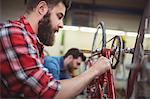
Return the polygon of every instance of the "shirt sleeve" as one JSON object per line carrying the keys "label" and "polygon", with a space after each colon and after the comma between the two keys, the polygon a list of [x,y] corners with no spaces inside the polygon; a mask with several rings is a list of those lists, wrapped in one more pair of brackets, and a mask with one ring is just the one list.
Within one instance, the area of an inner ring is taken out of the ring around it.
{"label": "shirt sleeve", "polygon": [[[6,77],[6,80],[9,85],[9,89],[17,93],[23,93],[25,97],[47,97],[51,98],[55,96],[55,95],[60,88],[60,82],[56,81],[51,74],[47,73],[44,68],[42,63],[38,56],[38,52],[36,47],[37,46],[33,45],[32,39],[25,30],[24,32],[23,29],[18,27],[9,27],[8,29],[4,28],[0,30],[1,34],[0,35],[0,39],[1,45],[4,50],[4,54],[6,55],[2,55],[2,58],[3,64],[0,65],[2,65],[3,73]],[[5,70],[4,68],[5,66]]]}
{"label": "shirt sleeve", "polygon": [[60,76],[60,70],[58,62],[53,58],[51,56],[47,56],[46,58],[45,56],[44,62],[44,66],[48,69],[49,73],[51,73],[55,79],[60,80],[59,74]]}

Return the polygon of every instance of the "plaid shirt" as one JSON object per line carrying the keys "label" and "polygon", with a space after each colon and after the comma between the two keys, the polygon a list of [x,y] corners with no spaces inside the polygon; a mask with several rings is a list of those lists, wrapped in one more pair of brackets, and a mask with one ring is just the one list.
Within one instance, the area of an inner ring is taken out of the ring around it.
{"label": "plaid shirt", "polygon": [[30,25],[24,16],[23,16],[19,19],[21,20],[14,21],[10,21],[6,23],[0,24],[0,83],[0,96],[3,97],[18,97],[20,96],[38,98],[52,98],[60,88],[60,82],[57,81],[53,79],[52,74],[48,74],[47,70],[43,66],[44,58],[44,54],[40,55],[40,52],[44,53],[43,52],[43,47],[44,46],[39,43],[38,42],[36,34],[33,31]]}

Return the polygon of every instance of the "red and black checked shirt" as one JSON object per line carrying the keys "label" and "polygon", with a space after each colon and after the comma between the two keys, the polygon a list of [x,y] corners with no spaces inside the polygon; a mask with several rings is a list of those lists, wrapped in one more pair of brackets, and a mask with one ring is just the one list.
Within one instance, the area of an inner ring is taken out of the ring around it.
{"label": "red and black checked shirt", "polygon": [[42,58],[39,52],[39,48],[41,48],[44,46],[38,43],[36,34],[33,31],[30,25],[24,16],[23,16],[19,19],[21,20],[14,21],[10,21],[6,23],[0,24],[0,83],[0,96],[3,97],[9,97],[14,96],[18,97],[20,95],[26,97],[31,97],[36,98],[36,97],[40,98],[44,97],[44,99],[46,98],[50,98],[51,99],[57,92],[60,88],[60,82],[54,80],[51,74],[48,74],[47,70],[43,67],[43,56]]}

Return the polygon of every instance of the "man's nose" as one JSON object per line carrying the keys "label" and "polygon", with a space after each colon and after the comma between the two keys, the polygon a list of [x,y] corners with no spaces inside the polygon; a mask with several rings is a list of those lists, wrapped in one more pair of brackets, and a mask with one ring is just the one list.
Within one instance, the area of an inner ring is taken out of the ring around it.
{"label": "man's nose", "polygon": [[59,24],[59,28],[63,28],[64,24],[63,25],[63,20],[61,20]]}

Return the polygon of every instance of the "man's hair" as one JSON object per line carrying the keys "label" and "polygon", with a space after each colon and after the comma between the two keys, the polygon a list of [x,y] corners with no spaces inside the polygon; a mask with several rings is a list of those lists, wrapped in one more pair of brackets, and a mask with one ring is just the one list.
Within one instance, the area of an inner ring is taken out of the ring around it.
{"label": "man's hair", "polygon": [[72,55],[74,59],[78,59],[76,58],[81,57],[83,62],[84,60],[85,62],[86,58],[81,50],[80,50],[76,48],[72,48],[68,50],[64,56],[64,58],[65,58],[70,55]]}
{"label": "man's hair", "polygon": [[70,8],[71,4],[71,0],[26,0],[26,12],[29,13],[30,13],[31,10],[32,12],[35,7],[36,9],[36,5],[37,6],[39,2],[44,1],[48,4],[48,6],[53,8],[55,6],[59,3],[62,2],[65,6],[67,10]]}

